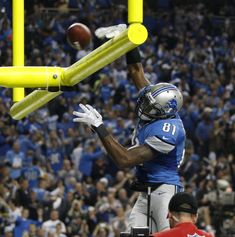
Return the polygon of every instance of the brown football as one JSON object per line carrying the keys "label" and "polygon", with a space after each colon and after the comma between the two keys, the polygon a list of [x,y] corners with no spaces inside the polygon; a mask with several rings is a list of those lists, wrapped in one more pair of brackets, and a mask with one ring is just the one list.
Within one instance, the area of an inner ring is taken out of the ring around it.
{"label": "brown football", "polygon": [[86,48],[90,43],[91,41],[91,32],[89,28],[85,25],[81,23],[74,23],[68,27],[67,32],[67,40],[70,45],[74,48],[78,50]]}

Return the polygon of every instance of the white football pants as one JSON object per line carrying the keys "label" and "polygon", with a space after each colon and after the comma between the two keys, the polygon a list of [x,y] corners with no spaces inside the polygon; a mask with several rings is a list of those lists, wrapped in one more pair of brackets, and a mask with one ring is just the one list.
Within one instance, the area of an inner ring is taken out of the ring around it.
{"label": "white football pants", "polygon": [[[150,214],[151,218],[149,219],[149,223],[150,233],[158,232],[169,228],[169,223],[167,218],[168,210],[168,205],[171,198],[174,194],[180,191],[183,191],[183,189],[179,187],[174,185],[163,184],[156,189],[156,190],[151,193],[150,200]],[[142,191],[139,195],[137,200],[130,214],[128,222],[129,222],[128,228],[130,232],[131,227],[135,227],[139,226],[140,227],[147,226],[147,214],[148,198],[148,194]]]}

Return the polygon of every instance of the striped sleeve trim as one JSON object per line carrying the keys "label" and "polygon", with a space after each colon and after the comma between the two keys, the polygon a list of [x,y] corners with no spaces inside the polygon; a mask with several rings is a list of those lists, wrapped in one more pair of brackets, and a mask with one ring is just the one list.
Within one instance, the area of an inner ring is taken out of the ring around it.
{"label": "striped sleeve trim", "polygon": [[166,154],[173,150],[175,147],[175,146],[168,143],[164,142],[155,136],[151,136],[153,137],[149,137],[145,140],[146,144],[147,144],[154,149],[162,153],[165,153]]}

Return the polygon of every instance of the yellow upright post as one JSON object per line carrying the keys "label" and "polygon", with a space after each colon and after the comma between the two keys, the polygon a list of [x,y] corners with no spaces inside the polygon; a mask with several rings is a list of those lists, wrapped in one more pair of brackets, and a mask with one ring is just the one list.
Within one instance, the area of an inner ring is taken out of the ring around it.
{"label": "yellow upright post", "polygon": [[[24,66],[24,0],[13,0],[13,66]],[[15,102],[19,101],[24,98],[24,88],[14,88],[13,91],[13,102]]]}
{"label": "yellow upright post", "polygon": [[128,0],[128,22],[129,24],[136,23],[143,23],[143,0]]}

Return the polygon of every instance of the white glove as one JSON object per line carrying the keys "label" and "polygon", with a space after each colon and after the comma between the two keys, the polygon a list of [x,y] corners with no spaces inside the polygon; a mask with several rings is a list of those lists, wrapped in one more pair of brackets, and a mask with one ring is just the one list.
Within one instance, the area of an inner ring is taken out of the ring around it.
{"label": "white glove", "polygon": [[86,124],[90,126],[99,127],[103,122],[102,117],[97,110],[92,107],[91,105],[87,105],[79,104],[80,108],[82,109],[84,113],[75,111],[73,111],[73,115],[77,116],[79,118],[75,118],[74,117],[73,122],[81,122]]}
{"label": "white glove", "polygon": [[107,27],[103,27],[96,29],[95,34],[97,37],[101,39],[106,37],[106,38],[110,39],[118,35],[127,28],[127,25],[125,24],[118,24],[120,25],[115,25]]}

